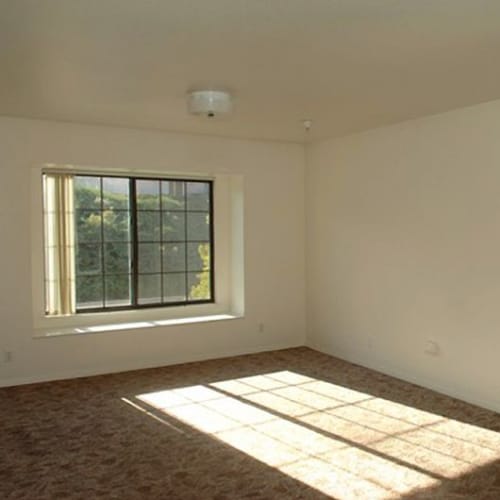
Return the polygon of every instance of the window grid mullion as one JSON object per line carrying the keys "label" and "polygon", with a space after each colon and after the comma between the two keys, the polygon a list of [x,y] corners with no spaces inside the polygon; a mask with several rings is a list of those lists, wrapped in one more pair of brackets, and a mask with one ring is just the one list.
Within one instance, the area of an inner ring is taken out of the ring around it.
{"label": "window grid mullion", "polygon": [[215,295],[214,274],[214,221],[213,198],[213,182],[209,182],[209,224],[210,222],[209,230],[209,234],[210,240],[209,244],[210,258],[209,278],[210,288],[210,299],[214,300]]}
{"label": "window grid mullion", "polygon": [[188,224],[187,209],[187,182],[183,182],[184,204],[184,243],[185,265],[185,300],[186,304],[189,300],[188,285],[188,252],[187,247],[188,233],[187,228]]}
{"label": "window grid mullion", "polygon": [[163,262],[164,257],[163,234],[163,199],[162,201],[163,186],[161,181],[158,181],[159,185],[159,192],[160,200],[159,198],[160,220],[160,226],[159,230],[160,232],[159,236],[160,244],[160,295],[161,299],[160,302],[163,303],[165,299],[164,298],[164,278],[163,273],[164,269]]}
{"label": "window grid mullion", "polygon": [[136,179],[130,177],[129,182],[129,189],[130,191],[129,195],[131,234],[132,241],[131,250],[131,267],[132,272],[131,295],[131,302],[134,307],[137,307],[138,303],[138,239],[137,216],[136,184]]}
{"label": "window grid mullion", "polygon": [[104,207],[103,184],[103,177],[100,177],[100,224],[101,240],[100,244],[101,248],[101,272],[102,290],[101,303],[103,308],[107,307],[106,306],[106,299],[105,301],[106,293],[105,266],[105,262],[104,251],[105,247],[104,242]]}

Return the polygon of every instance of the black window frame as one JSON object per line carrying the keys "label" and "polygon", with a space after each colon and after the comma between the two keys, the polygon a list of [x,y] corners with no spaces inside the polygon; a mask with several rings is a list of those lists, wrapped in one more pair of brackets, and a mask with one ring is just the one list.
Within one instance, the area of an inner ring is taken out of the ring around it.
{"label": "black window frame", "polygon": [[[130,293],[131,305],[106,306],[106,298],[104,252],[106,241],[103,234],[104,225],[101,219],[101,237],[100,241],[101,265],[101,272],[94,276],[100,276],[103,281],[102,288],[102,307],[79,307],[76,303],[76,314],[94,313],[189,306],[215,303],[215,254],[214,231],[214,181],[210,179],[182,177],[134,176],[98,172],[94,173],[81,173],[75,172],[74,177],[100,178],[100,206],[98,210],[103,214],[105,210],[104,203],[103,179],[110,178],[127,179],[129,183],[129,208],[122,211],[129,211],[130,233]],[[155,181],[159,183],[160,240],[153,243],[160,243],[160,271],[152,273],[139,273],[139,244],[145,242],[139,241],[137,216],[140,211],[137,207],[137,181]],[[184,239],[175,242],[185,245],[185,271],[163,272],[163,259],[164,245],[175,241],[164,241],[162,233],[163,212],[170,212],[162,208],[162,182],[176,182],[184,184],[184,196],[183,209],[169,211],[183,213],[185,218],[184,229]],[[189,273],[201,273],[206,271],[189,271],[187,257],[189,242],[209,243],[209,285],[210,299],[189,299],[188,278]],[[138,303],[139,275],[160,275],[161,302],[155,303]],[[165,274],[183,274],[185,281],[185,300],[165,302],[163,282]],[[206,213],[209,217],[208,240],[188,240],[188,213]],[[209,204],[208,210],[188,210],[188,192],[187,187],[188,183],[200,183],[208,185]],[[77,230],[75,226],[75,249],[78,243]],[[75,268],[75,294],[77,285],[77,272]],[[86,208],[79,209],[75,207],[75,220],[78,210],[91,210]]]}

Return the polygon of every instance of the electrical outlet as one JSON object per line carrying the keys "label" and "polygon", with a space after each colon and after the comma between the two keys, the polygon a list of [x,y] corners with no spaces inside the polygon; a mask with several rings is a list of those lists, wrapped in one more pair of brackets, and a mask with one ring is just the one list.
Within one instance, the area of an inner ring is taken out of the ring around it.
{"label": "electrical outlet", "polygon": [[4,351],[4,357],[3,355],[4,361],[5,363],[9,363],[12,362],[13,355],[12,351]]}
{"label": "electrical outlet", "polygon": [[263,324],[262,322],[258,324],[258,329],[259,333],[263,333],[265,328],[264,327],[264,322]]}
{"label": "electrical outlet", "polygon": [[424,350],[425,353],[431,356],[438,356],[440,355],[441,351],[440,345],[435,340],[429,339],[426,342]]}

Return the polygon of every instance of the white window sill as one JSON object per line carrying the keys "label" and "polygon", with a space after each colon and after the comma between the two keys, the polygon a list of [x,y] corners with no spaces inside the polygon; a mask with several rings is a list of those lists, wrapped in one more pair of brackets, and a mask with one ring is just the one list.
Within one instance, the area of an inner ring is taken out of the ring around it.
{"label": "white window sill", "polygon": [[132,330],[170,326],[218,321],[237,319],[243,317],[229,314],[214,314],[212,315],[159,320],[148,320],[133,322],[120,322],[109,324],[87,326],[59,328],[50,328],[38,329],[33,338],[46,338],[73,335],[82,335],[109,332],[125,330]]}

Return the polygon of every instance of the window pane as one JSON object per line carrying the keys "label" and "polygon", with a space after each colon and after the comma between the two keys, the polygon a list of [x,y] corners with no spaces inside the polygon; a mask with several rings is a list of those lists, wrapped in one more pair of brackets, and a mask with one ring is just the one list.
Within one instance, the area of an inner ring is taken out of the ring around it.
{"label": "window pane", "polygon": [[138,300],[139,304],[157,303],[161,302],[161,275],[139,275],[138,280]]}
{"label": "window pane", "polygon": [[184,273],[176,273],[172,274],[163,274],[163,286],[164,302],[180,302],[186,300],[186,281]]}
{"label": "window pane", "polygon": [[125,210],[129,209],[129,179],[125,178],[105,177],[103,179],[103,207],[111,210],[121,209]]}
{"label": "window pane", "polygon": [[101,231],[101,212],[96,210],[77,210],[75,213],[76,241],[79,242],[97,242],[101,241],[102,232]]}
{"label": "window pane", "polygon": [[187,213],[187,239],[192,241],[193,240],[209,241],[209,213]]}
{"label": "window pane", "polygon": [[107,241],[130,241],[131,237],[130,232],[130,212],[126,211],[117,211],[105,210],[103,213],[103,225],[104,239]]}
{"label": "window pane", "polygon": [[201,271],[210,269],[210,246],[208,242],[206,243],[187,243],[188,263],[188,271]]}
{"label": "window pane", "polygon": [[186,258],[185,260],[186,245],[183,243],[167,243],[163,245],[163,271],[165,272],[184,271],[186,268]]}
{"label": "window pane", "polygon": [[161,271],[161,245],[158,243],[139,243],[139,273],[155,273]]}
{"label": "window pane", "polygon": [[[203,181],[172,180],[80,175],[74,178],[75,193],[76,273],[77,308],[109,308],[132,305],[132,297],[136,297],[139,305],[211,300],[211,222],[210,218],[211,202],[211,183]],[[138,283],[133,278],[133,268],[138,272]],[[131,200],[131,187],[135,193],[136,200]],[[134,215],[131,210],[134,205],[137,211]],[[135,255],[137,262],[131,262]]]}
{"label": "window pane", "polygon": [[110,274],[119,273],[130,273],[130,245],[127,243],[106,243],[104,247],[105,255],[105,272]]}
{"label": "window pane", "polygon": [[161,237],[160,230],[160,212],[142,211],[137,213],[137,219],[138,237],[139,241],[160,241]]}
{"label": "window pane", "polygon": [[74,176],[74,182],[75,208],[94,209],[101,209],[100,177]]}
{"label": "window pane", "polygon": [[206,300],[210,299],[210,272],[203,272],[201,273],[188,273],[188,280],[189,300]]}
{"label": "window pane", "polygon": [[110,275],[105,277],[105,296],[106,306],[111,307],[131,305],[131,295],[130,291],[131,277],[129,274],[122,274],[118,275]]}
{"label": "window pane", "polygon": [[96,308],[103,307],[103,284],[101,276],[76,276],[76,300],[77,308]]}
{"label": "window pane", "polygon": [[209,210],[210,204],[209,188],[209,184],[205,182],[186,182],[187,190],[187,210]]}
{"label": "window pane", "polygon": [[98,274],[102,272],[101,245],[99,244],[80,244],[77,246],[76,257],[76,266],[77,274],[83,275]]}
{"label": "window pane", "polygon": [[185,183],[182,181],[162,181],[162,210],[184,210],[185,204]]}
{"label": "window pane", "polygon": [[160,208],[159,190],[160,182],[156,180],[136,180],[136,186],[137,206],[138,210],[159,210]]}
{"label": "window pane", "polygon": [[163,212],[163,241],[185,241],[185,214],[178,212]]}

